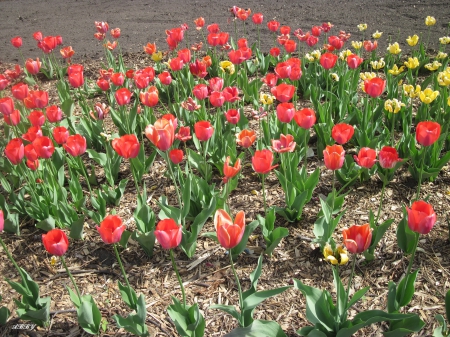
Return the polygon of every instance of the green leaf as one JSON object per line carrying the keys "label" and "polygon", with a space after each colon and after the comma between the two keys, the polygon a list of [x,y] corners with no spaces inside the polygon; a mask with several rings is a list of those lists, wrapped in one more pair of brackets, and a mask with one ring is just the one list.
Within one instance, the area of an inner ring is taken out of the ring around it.
{"label": "green leaf", "polygon": [[345,305],[347,301],[347,295],[339,275],[338,269],[333,266],[332,268],[334,279],[334,284],[337,291],[338,297],[336,300],[338,309],[338,313],[339,317],[342,317],[344,313],[347,309]]}
{"label": "green leaf", "polygon": [[245,299],[244,300],[243,307],[243,311],[252,310],[261,303],[268,298],[275,296],[283,292],[291,287],[292,286],[285,286],[269,290],[259,291],[250,295]]}
{"label": "green leaf", "polygon": [[272,232],[270,236],[270,245],[268,245],[265,251],[266,254],[271,255],[273,251],[279,244],[283,238],[288,236],[290,231],[286,228],[282,227],[279,227],[272,231]]}
{"label": "green leaf", "polygon": [[83,216],[82,216],[71,224],[70,230],[70,234],[69,235],[71,238],[80,240],[83,239],[84,218]]}
{"label": "green leaf", "polygon": [[82,298],[81,304],[77,310],[78,322],[83,329],[87,332],[91,334],[98,334],[100,329],[101,317],[101,313],[91,295],[83,295]]}
{"label": "green leaf", "polygon": [[404,277],[400,282],[397,288],[397,299],[399,308],[403,307],[409,304],[413,296],[414,296],[415,290],[414,284],[419,270],[416,270],[416,271]]}
{"label": "green leaf", "polygon": [[158,205],[159,205],[161,209],[158,215],[158,216],[161,220],[170,218],[175,220],[176,223],[181,223],[181,210],[175,207],[168,205],[166,196],[161,196],[158,201]]}
{"label": "green leaf", "polygon": [[254,230],[258,227],[260,221],[256,220],[254,221],[253,221],[249,224],[245,226],[245,230],[242,238],[239,244],[233,248],[231,250],[233,260],[235,260],[239,254],[243,252],[245,250],[248,240],[249,237]]}
{"label": "green leaf", "polygon": [[255,320],[253,323],[246,327],[239,327],[233,330],[229,333],[223,337],[260,337],[264,336],[273,337],[285,337],[287,336],[283,331],[279,324],[273,321]]}
{"label": "green leaf", "polygon": [[445,296],[445,306],[446,316],[447,320],[450,320],[450,290],[448,290]]}
{"label": "green leaf", "polygon": [[90,159],[92,159],[98,164],[103,167],[105,167],[107,164],[108,158],[106,154],[104,153],[99,153],[92,149],[87,149],[86,152],[87,152]]}
{"label": "green leaf", "polygon": [[347,310],[356,303],[359,299],[365,295],[365,293],[371,288],[368,286],[362,289],[361,289],[355,293],[354,294],[348,304],[346,309],[344,310]]}
{"label": "green leaf", "polygon": [[136,310],[137,308],[137,297],[136,293],[133,288],[126,286],[128,285],[124,285],[119,281],[118,280],[118,285],[122,298],[124,301],[131,309]]}
{"label": "green leaf", "polygon": [[67,286],[66,287],[67,291],[69,292],[69,296],[73,304],[78,308],[81,306],[80,298],[78,296],[72,289]]}
{"label": "green leaf", "polygon": [[140,234],[136,231],[135,230],[133,238],[137,241],[146,254],[150,257],[154,256],[153,255],[153,251],[155,242],[155,236],[154,231],[149,232]]}
{"label": "green leaf", "polygon": [[406,212],[404,209],[404,216],[403,218],[398,225],[397,230],[397,240],[398,246],[402,249],[405,254],[411,254],[416,244],[416,236],[414,232],[410,230],[407,224],[407,219]]}
{"label": "green leaf", "polygon": [[221,310],[229,314],[239,321],[240,323],[241,314],[237,311],[235,307],[231,305],[227,305],[215,304],[217,305],[212,305],[207,309],[216,309]]}
{"label": "green leaf", "polygon": [[6,307],[1,307],[0,310],[0,326],[1,326],[5,325],[10,315],[10,312],[8,308]]}
{"label": "green leaf", "polygon": [[41,221],[35,225],[36,227],[45,231],[46,232],[47,232],[55,228],[55,221],[53,217],[49,216],[48,218]]}
{"label": "green leaf", "polygon": [[184,220],[189,213],[190,208],[191,190],[191,179],[190,175],[189,175],[184,183],[182,190],[183,210],[182,208],[181,218]]}
{"label": "green leaf", "polygon": [[173,321],[180,336],[184,337],[188,337],[203,336],[204,333],[205,323],[204,319],[199,310],[197,304],[190,306],[186,306],[182,305],[178,299],[172,297],[174,303],[168,307],[167,310],[169,315]]}

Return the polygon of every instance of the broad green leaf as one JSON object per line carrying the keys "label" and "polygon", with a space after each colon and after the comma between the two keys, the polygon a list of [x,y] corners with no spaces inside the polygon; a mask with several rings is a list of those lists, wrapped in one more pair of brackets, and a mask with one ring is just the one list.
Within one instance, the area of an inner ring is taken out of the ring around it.
{"label": "broad green leaf", "polygon": [[229,333],[223,337],[260,337],[264,336],[277,337],[285,337],[287,336],[283,331],[279,324],[273,321],[255,320],[253,323],[246,327],[239,327],[233,330]]}

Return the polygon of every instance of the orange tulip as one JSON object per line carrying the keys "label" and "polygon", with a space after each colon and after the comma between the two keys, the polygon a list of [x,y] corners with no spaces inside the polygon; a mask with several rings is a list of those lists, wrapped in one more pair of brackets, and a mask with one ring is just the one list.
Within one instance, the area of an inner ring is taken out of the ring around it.
{"label": "orange tulip", "polygon": [[343,165],[345,158],[345,151],[341,145],[336,144],[332,146],[326,146],[326,148],[323,152],[325,165],[328,169],[332,170],[336,170],[340,169]]}
{"label": "orange tulip", "polygon": [[343,232],[344,245],[345,245],[349,252],[354,254],[361,253],[368,249],[371,243],[372,237],[372,230],[369,224],[362,225],[355,225],[344,229]]}
{"label": "orange tulip", "polygon": [[241,168],[241,160],[239,159],[235,162],[234,166],[231,166],[229,165],[230,161],[230,156],[228,156],[224,164],[223,172],[225,177],[223,178],[223,182],[226,183],[232,178],[237,175]]}
{"label": "orange tulip", "polygon": [[214,224],[219,242],[222,246],[227,249],[231,249],[238,245],[241,240],[245,230],[245,215],[244,211],[241,211],[237,214],[234,222],[226,211],[222,209],[218,209],[215,214],[214,219]]}
{"label": "orange tulip", "polygon": [[148,125],[145,130],[146,137],[161,151],[166,151],[172,146],[174,139],[174,128],[172,120],[162,119],[158,119],[154,125]]}
{"label": "orange tulip", "polygon": [[249,148],[254,143],[256,139],[256,135],[254,131],[250,130],[243,130],[236,136],[237,138],[237,144],[245,148]]}

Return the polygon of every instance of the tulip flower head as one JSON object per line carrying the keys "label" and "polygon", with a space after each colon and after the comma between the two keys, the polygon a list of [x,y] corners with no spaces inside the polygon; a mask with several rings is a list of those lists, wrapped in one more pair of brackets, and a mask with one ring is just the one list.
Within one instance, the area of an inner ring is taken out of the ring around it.
{"label": "tulip flower head", "polygon": [[125,226],[122,222],[121,218],[116,215],[108,215],[100,224],[100,226],[96,226],[97,231],[98,231],[104,243],[109,244],[113,244],[119,242],[121,239],[122,234],[125,230]]}
{"label": "tulip flower head", "polygon": [[340,245],[339,244],[333,252],[333,250],[329,244],[326,244],[323,253],[324,256],[327,261],[334,265],[343,265],[347,264],[349,259],[348,257],[348,253],[346,249]]}
{"label": "tulip flower head", "polygon": [[254,155],[252,158],[252,166],[255,172],[262,174],[266,174],[270,172],[270,171],[278,166],[279,165],[272,166],[273,160],[273,154],[270,150],[266,149],[262,149],[264,150],[259,150],[255,151]]}
{"label": "tulip flower head", "polygon": [[435,25],[436,21],[436,19],[432,16],[427,16],[425,20],[426,27],[427,26],[431,26]]}
{"label": "tulip flower head", "polygon": [[176,165],[177,165],[182,162],[183,158],[183,151],[179,149],[174,149],[169,152],[169,157],[172,162]]}
{"label": "tulip flower head", "polygon": [[406,207],[408,215],[408,226],[411,230],[420,234],[428,234],[431,230],[436,222],[437,218],[432,206],[428,203],[424,201],[420,200],[414,202],[410,208]]}
{"label": "tulip flower head", "polygon": [[374,77],[373,79],[367,80],[364,81],[364,89],[366,93],[370,96],[374,98],[379,97],[383,92],[385,88],[386,82],[386,81],[378,77]]}
{"label": "tulip flower head", "polygon": [[180,243],[182,239],[182,226],[178,225],[173,219],[165,219],[160,221],[159,221],[155,229],[155,236],[158,241],[163,249],[172,249],[177,247]]}
{"label": "tulip flower head", "polygon": [[221,246],[227,249],[231,249],[238,245],[242,239],[245,229],[245,215],[244,211],[238,212],[236,216],[234,222],[226,211],[222,209],[218,209],[215,214],[214,219],[214,225],[217,233],[217,237]]}
{"label": "tulip flower head", "polygon": [[398,157],[398,153],[396,149],[392,147],[386,146],[384,146],[380,151],[378,156],[379,160],[380,166],[385,169],[391,169],[395,166],[397,162],[401,161],[402,159]]}
{"label": "tulip flower head", "polygon": [[135,134],[128,134],[130,135],[125,135],[119,138],[113,139],[111,144],[113,148],[121,157],[126,158],[134,158],[138,156],[140,149],[140,145],[138,140]]}
{"label": "tulip flower head", "polygon": [[420,100],[425,104],[429,104],[433,102],[437,97],[439,95],[439,91],[434,91],[430,88],[426,88],[425,90],[421,91],[420,90],[419,96]]}
{"label": "tulip flower head", "polygon": [[373,149],[366,147],[362,147],[364,148],[361,148],[357,156],[355,154],[353,157],[357,164],[362,167],[370,169],[371,168],[372,168],[376,161],[376,151]]}
{"label": "tulip flower head", "polygon": [[410,36],[408,36],[407,40],[406,38],[406,42],[407,42],[409,46],[413,47],[413,46],[417,45],[417,44],[419,40],[419,36],[415,34],[416,35]]}
{"label": "tulip flower head", "polygon": [[439,123],[431,121],[423,121],[418,123],[416,130],[416,140],[420,145],[425,146],[429,146],[435,143],[439,139],[441,130],[441,126]]}
{"label": "tulip flower head", "polygon": [[256,139],[256,133],[254,132],[256,131],[244,129],[246,130],[242,130],[236,137],[237,144],[245,148],[250,148],[248,147],[252,146]]}
{"label": "tulip flower head", "polygon": [[205,141],[209,140],[212,136],[214,132],[214,129],[209,121],[199,121],[194,124],[194,128],[196,137],[201,141]]}
{"label": "tulip flower head", "polygon": [[334,125],[332,129],[332,138],[339,144],[344,144],[348,142],[352,137],[354,133],[354,129],[351,125],[344,123],[341,123]]}
{"label": "tulip flower head", "polygon": [[350,227],[343,230],[343,238],[344,244],[350,253],[354,254],[361,253],[368,249],[371,243],[372,237],[372,230],[369,223],[362,225],[355,225]]}
{"label": "tulip flower head", "polygon": [[304,129],[308,129],[312,127],[315,124],[316,120],[316,116],[314,110],[313,110],[309,108],[305,108],[295,112],[294,118],[295,122],[302,128]]}
{"label": "tulip flower head", "polygon": [[294,138],[292,135],[288,134],[289,135],[280,134],[280,139],[278,140],[272,140],[272,150],[278,153],[292,152],[294,151],[296,146],[296,142],[294,142]]}
{"label": "tulip flower head", "polygon": [[336,144],[331,146],[327,145],[325,150],[323,152],[325,165],[328,169],[332,170],[336,170],[340,169],[343,165],[345,158],[345,151],[341,145]]}
{"label": "tulip flower head", "polygon": [[61,256],[65,254],[68,248],[69,243],[67,236],[63,230],[57,229],[53,229],[42,235],[42,239],[44,246],[48,253],[57,256]]}
{"label": "tulip flower head", "polygon": [[156,121],[153,125],[148,125],[145,130],[146,137],[161,151],[167,151],[172,145],[175,137],[174,132],[174,126],[172,120],[165,119],[161,118]]}
{"label": "tulip flower head", "polygon": [[224,175],[223,182],[226,183],[232,178],[238,174],[238,173],[241,169],[241,160],[239,159],[237,159],[234,165],[235,166],[230,166],[230,156],[228,156],[225,161],[224,164],[223,171]]}

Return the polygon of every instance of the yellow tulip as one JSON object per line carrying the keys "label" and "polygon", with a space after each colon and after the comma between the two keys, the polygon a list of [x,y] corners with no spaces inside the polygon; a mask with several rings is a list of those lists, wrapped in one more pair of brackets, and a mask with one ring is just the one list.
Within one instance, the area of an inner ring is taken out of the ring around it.
{"label": "yellow tulip", "polygon": [[314,62],[316,60],[313,56],[308,53],[305,55],[305,58],[310,62]]}
{"label": "yellow tulip", "polygon": [[159,52],[156,52],[151,55],[151,59],[156,62],[158,62],[162,60],[163,56],[162,52],[161,51],[157,51]]}
{"label": "yellow tulip", "polygon": [[359,50],[362,46],[362,42],[360,41],[352,41],[351,43],[353,48],[356,50]]}
{"label": "yellow tulip", "polygon": [[418,97],[421,91],[421,89],[420,85],[416,85],[416,87],[415,89],[413,85],[409,85],[405,84],[403,86],[404,94],[411,98],[413,98]]}
{"label": "yellow tulip", "polygon": [[407,40],[406,38],[406,42],[407,42],[409,46],[413,47],[414,46],[418,43],[419,39],[418,35],[414,34],[416,35],[410,36],[408,36]]}
{"label": "yellow tulip", "polygon": [[398,43],[396,42],[393,44],[389,44],[388,48],[387,49],[391,54],[396,55],[400,53],[401,51],[401,50]]}
{"label": "yellow tulip", "polygon": [[435,18],[431,16],[427,16],[425,20],[425,24],[428,26],[432,26],[435,25],[436,21],[436,19]]}
{"label": "yellow tulip", "polygon": [[327,261],[334,265],[343,265],[347,264],[349,259],[347,250],[340,245],[337,246],[335,251],[333,251],[333,250],[329,244],[326,244],[323,253],[324,256]]}
{"label": "yellow tulip", "polygon": [[444,59],[449,55],[446,53],[441,51],[440,50],[436,56],[436,59]]}
{"label": "yellow tulip", "polygon": [[357,27],[360,31],[365,31],[368,27],[369,26],[365,23],[360,23],[362,24],[358,24]]}
{"label": "yellow tulip", "polygon": [[447,36],[439,38],[439,40],[442,45],[446,45],[450,43],[450,36]]}
{"label": "yellow tulip", "polygon": [[447,105],[450,106],[450,95],[447,100]]}
{"label": "yellow tulip", "polygon": [[378,30],[374,33],[372,34],[374,35],[372,35],[374,39],[378,39],[382,36],[383,32],[379,32]]}
{"label": "yellow tulip", "polygon": [[353,54],[351,50],[347,49],[348,50],[345,50],[341,52],[340,51],[339,58],[342,60],[346,60],[349,55]]}
{"label": "yellow tulip", "polygon": [[226,73],[233,74],[235,72],[235,68],[233,63],[229,61],[223,61],[219,63],[219,65],[223,72],[228,72]]}
{"label": "yellow tulip", "polygon": [[408,61],[404,62],[405,66],[409,68],[410,69],[414,69],[418,67],[420,63],[417,57],[411,58],[412,57],[408,58]]}
{"label": "yellow tulip", "polygon": [[378,61],[371,61],[370,63],[373,69],[378,70],[384,68],[385,64],[385,62],[383,58],[382,58]]}
{"label": "yellow tulip", "polygon": [[420,92],[419,97],[421,101],[425,104],[429,104],[433,102],[437,97],[439,95],[439,91],[434,91],[430,88],[426,88],[425,90]]}
{"label": "yellow tulip", "polygon": [[317,60],[319,60],[321,56],[321,54],[320,50],[315,50],[311,52],[311,56],[312,56]]}
{"label": "yellow tulip", "polygon": [[338,77],[337,73],[331,73],[330,75],[332,79],[333,80],[337,82],[338,80],[339,82],[339,75]]}
{"label": "yellow tulip", "polygon": [[396,76],[403,72],[405,67],[403,66],[402,65],[399,69],[398,67],[395,63],[393,67],[391,68],[393,69],[388,70],[388,73],[392,75]]}
{"label": "yellow tulip", "polygon": [[393,99],[391,100],[389,99],[385,101],[384,105],[384,109],[391,113],[395,113],[394,114],[398,113],[401,109],[401,108],[405,106],[405,104],[404,103],[397,100],[398,99]]}
{"label": "yellow tulip", "polygon": [[362,81],[369,80],[375,77],[377,77],[376,73],[372,72],[363,72],[365,73],[360,73],[360,78]]}
{"label": "yellow tulip", "polygon": [[446,71],[442,71],[444,72],[439,72],[438,77],[437,75],[438,84],[441,86],[449,86],[450,84],[450,72]]}
{"label": "yellow tulip", "polygon": [[432,63],[429,63],[425,65],[425,68],[431,71],[434,71],[440,68],[442,64],[437,61],[433,61]]}
{"label": "yellow tulip", "polygon": [[265,105],[269,105],[273,104],[275,97],[271,95],[263,93],[260,93],[260,102]]}

